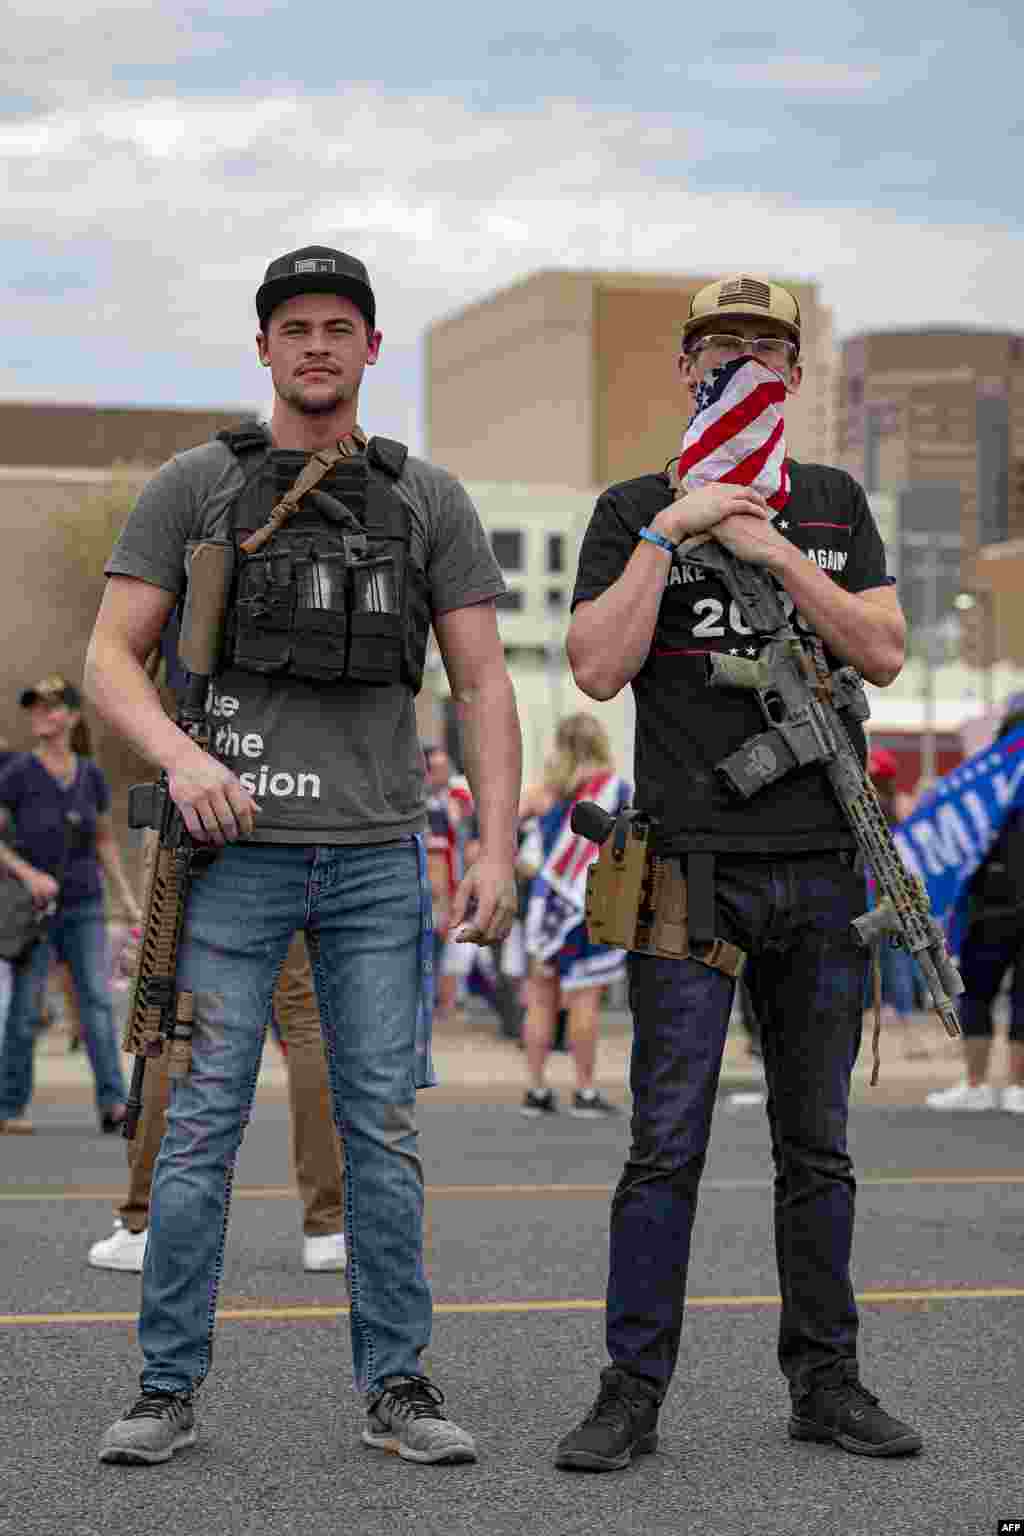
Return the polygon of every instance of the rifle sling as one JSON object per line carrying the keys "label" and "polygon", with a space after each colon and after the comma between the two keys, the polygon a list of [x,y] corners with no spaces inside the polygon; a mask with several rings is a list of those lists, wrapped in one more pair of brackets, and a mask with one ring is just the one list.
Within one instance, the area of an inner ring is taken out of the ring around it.
{"label": "rifle sling", "polygon": [[272,510],[266,523],[250,535],[239,547],[246,555],[255,553],[294,515],[303,496],[317,486],[340,461],[366,450],[366,434],[357,426],[347,435],[339,440],[336,446],[319,451],[313,454],[294,483]]}

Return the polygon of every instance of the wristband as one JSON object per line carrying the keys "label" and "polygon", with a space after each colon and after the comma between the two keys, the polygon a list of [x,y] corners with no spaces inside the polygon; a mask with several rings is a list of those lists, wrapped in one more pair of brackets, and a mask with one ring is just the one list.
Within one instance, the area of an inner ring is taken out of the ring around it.
{"label": "wristband", "polygon": [[639,538],[656,545],[666,551],[671,555],[675,553],[676,545],[669,539],[657,531],[645,526],[640,528],[638,534]]}

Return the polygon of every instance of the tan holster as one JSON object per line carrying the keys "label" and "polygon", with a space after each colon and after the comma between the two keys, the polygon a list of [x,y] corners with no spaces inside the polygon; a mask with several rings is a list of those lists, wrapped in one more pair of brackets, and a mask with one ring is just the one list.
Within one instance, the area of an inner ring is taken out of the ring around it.
{"label": "tan holster", "polygon": [[591,942],[669,958],[691,958],[735,978],[741,974],[747,955],[736,946],[716,936],[707,944],[690,946],[687,887],[680,857],[660,857],[649,848],[650,824],[643,816],[625,812],[601,846],[599,856],[588,872],[586,896],[586,926]]}

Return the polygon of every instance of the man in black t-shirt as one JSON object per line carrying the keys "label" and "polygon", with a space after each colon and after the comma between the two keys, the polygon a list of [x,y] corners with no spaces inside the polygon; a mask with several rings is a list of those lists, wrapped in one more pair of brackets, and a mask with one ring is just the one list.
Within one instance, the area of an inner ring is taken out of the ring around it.
{"label": "man in black t-shirt", "polygon": [[[778,1349],[792,1400],[789,1434],[877,1457],[917,1451],[922,1437],[886,1413],[860,1384],[856,1350],[858,1318],[849,1272],[855,1185],[845,1137],[850,1080],[859,1045],[866,960],[849,925],[865,906],[865,886],[852,838],[820,768],[798,769],[741,802],[715,772],[716,764],[765,727],[755,695],[707,686],[709,655],[758,655],[758,641],[721,582],[677,558],[676,544],[708,531],[740,559],[764,567],[773,577],[800,633],[817,636],[830,665],[849,664],[878,686],[892,683],[904,661],[905,624],[863,490],[846,473],[785,458],[783,405],[801,383],[799,308],[786,288],[744,275],[710,284],[693,296],[678,367],[695,410],[675,472],[649,475],[610,488],[599,500],[581,550],[567,650],[578,686],[592,699],[610,699],[630,683],[636,696],[636,805],[655,818],[660,852],[714,867],[715,934],[748,953],[746,977],[761,1026],[775,1182],[775,1233],[782,1308]],[[676,1364],[682,1324],[690,1238],[734,990],[734,978],[698,960],[634,953],[629,959],[634,1026],[632,1146],[612,1204],[606,1331],[609,1360],[594,1409],[558,1446],[557,1466],[601,1471],[619,1468],[656,1446],[658,1412]],[[864,733],[852,718],[847,727],[863,755]]]}

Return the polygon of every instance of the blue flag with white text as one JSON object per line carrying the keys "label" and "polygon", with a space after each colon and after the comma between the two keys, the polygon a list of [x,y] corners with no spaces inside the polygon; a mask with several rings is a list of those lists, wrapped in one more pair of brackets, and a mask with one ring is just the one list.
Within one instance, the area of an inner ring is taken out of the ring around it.
{"label": "blue flag with white text", "polygon": [[968,884],[992,847],[1011,811],[1024,809],[1024,727],[992,743],[940,780],[910,816],[893,829],[895,841],[908,868],[925,882],[934,914],[944,923],[951,953],[959,953],[965,927]]}

